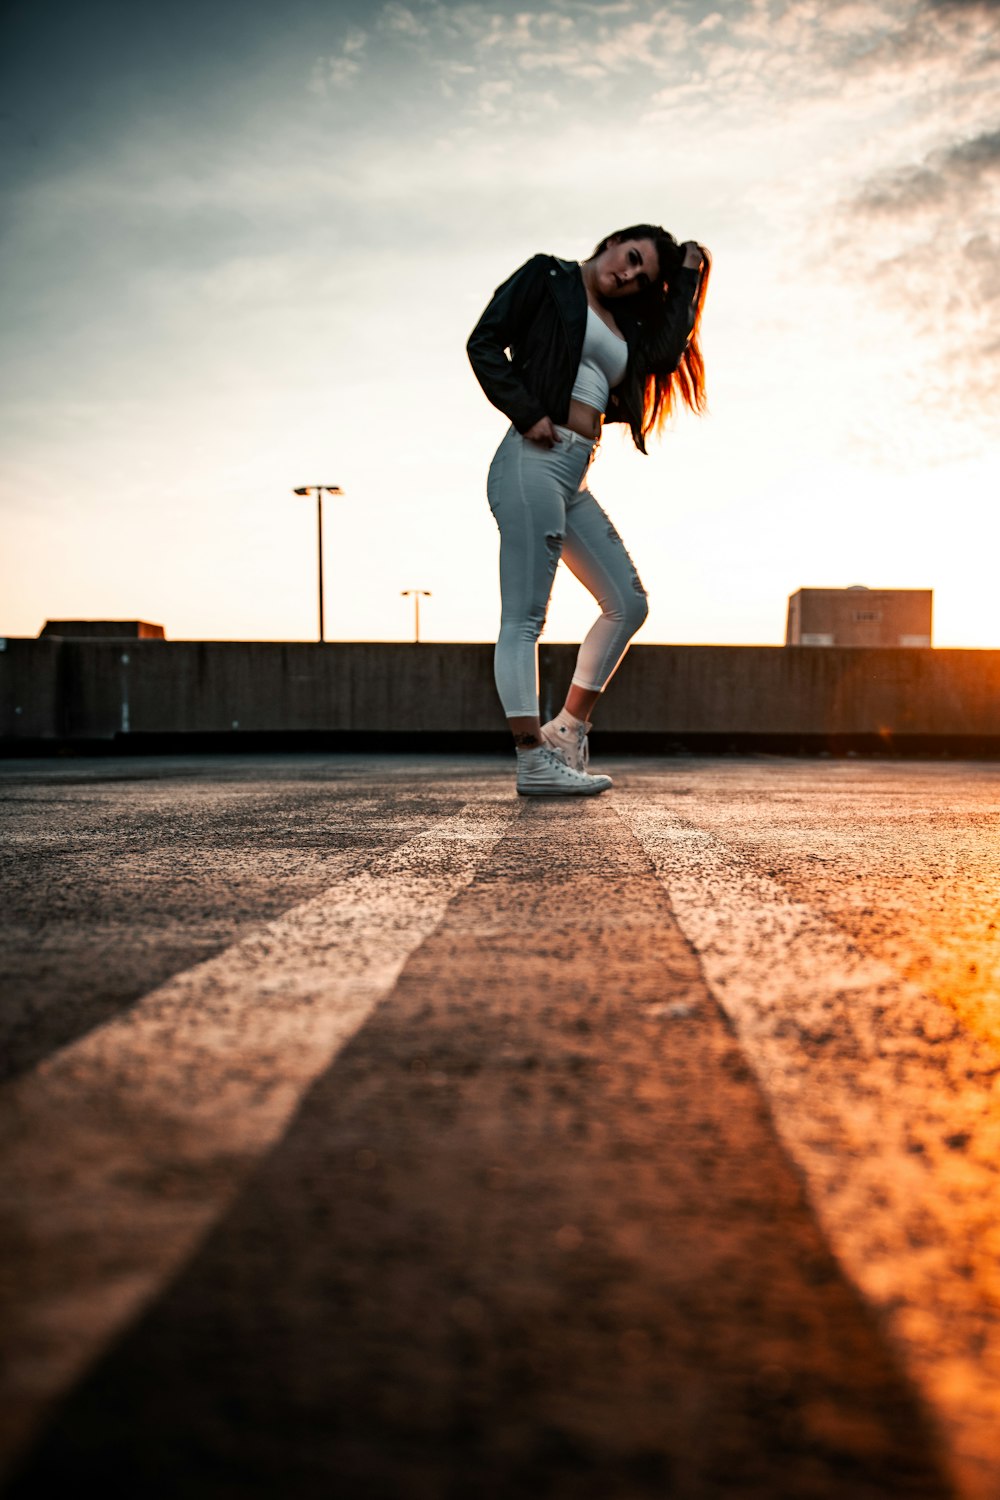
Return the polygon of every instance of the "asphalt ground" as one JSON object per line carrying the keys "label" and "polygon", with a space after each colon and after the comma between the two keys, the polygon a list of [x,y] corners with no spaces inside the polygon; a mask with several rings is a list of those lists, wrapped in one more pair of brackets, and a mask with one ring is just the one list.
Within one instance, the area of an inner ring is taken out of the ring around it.
{"label": "asphalt ground", "polygon": [[410,757],[274,756],[1,763],[0,1096],[0,1452],[9,1496],[46,1496],[85,1484],[122,1497],[360,1496],[396,1500],[532,1497],[899,1497],[1000,1495],[1000,1148],[997,849],[1000,767],[982,764],[679,758],[609,762],[616,789],[588,802],[517,800],[504,761]]}

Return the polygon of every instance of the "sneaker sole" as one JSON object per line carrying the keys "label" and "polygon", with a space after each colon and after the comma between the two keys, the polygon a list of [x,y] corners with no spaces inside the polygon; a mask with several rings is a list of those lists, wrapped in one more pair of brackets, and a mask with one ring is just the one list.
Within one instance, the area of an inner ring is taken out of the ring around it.
{"label": "sneaker sole", "polygon": [[521,796],[538,796],[543,797],[566,796],[594,796],[611,789],[612,783],[608,782],[608,785],[591,788],[572,789],[568,788],[532,788],[528,789],[517,786],[517,794]]}

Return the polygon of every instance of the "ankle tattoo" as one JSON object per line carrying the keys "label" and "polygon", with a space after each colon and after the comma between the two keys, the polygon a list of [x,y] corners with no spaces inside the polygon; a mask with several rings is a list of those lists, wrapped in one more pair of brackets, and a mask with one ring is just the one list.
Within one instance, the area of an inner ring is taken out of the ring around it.
{"label": "ankle tattoo", "polygon": [[541,743],[540,737],[532,733],[515,733],[513,737],[516,748],[533,748],[538,747]]}

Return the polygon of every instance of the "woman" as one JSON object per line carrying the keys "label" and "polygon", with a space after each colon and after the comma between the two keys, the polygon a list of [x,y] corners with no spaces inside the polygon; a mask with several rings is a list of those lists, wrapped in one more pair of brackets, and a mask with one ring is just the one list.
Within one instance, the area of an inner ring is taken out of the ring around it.
{"label": "woman", "polygon": [[[501,626],[495,654],[495,681],[517,750],[517,791],[523,795],[588,795],[610,788],[611,778],[587,773],[591,711],[647,614],[646,592],[617,532],[586,486],[585,478],[605,421],[627,423],[640,453],[650,432],[660,432],[678,397],[699,413],[705,406],[704,368],[697,334],[710,261],[695,241],[680,245],[661,227],[641,223],[607,236],[583,264],[537,254],[498,288],[467,341],[472,367],[489,400],[512,421],[489,470],[488,499],[500,532]],[[560,557],[598,600],[602,613],[582,643],[565,706],[556,718],[541,727],[538,708],[537,645]]]}

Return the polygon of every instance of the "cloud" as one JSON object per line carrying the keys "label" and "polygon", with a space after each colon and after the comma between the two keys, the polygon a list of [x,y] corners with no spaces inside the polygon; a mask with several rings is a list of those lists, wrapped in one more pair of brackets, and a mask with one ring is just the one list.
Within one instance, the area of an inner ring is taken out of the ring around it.
{"label": "cloud", "polygon": [[1000,385],[1000,353],[994,332],[1000,307],[1000,172],[998,5],[994,0],[848,0],[842,3],[773,5],[753,0],[729,9],[707,39],[695,38],[701,64],[681,91],[663,89],[654,104],[661,125],[691,117],[707,132],[706,156],[716,144],[747,162],[752,210],[764,225],[776,225],[789,262],[801,261],[817,287],[836,279],[842,286],[863,290],[865,315],[858,333],[858,359],[888,377],[887,404],[921,410],[928,445],[949,443],[943,424],[986,433],[995,428],[996,391]]}
{"label": "cloud", "polygon": [[[545,75],[593,85],[616,76],[658,69],[664,46],[675,47],[686,26],[684,20],[645,0],[624,0],[608,4],[585,4],[556,0],[544,9],[529,10],[471,0],[459,4],[423,3],[418,14],[392,0],[379,11],[378,27],[412,47],[427,69],[453,81],[464,73],[470,80],[468,107],[476,111],[482,74],[492,82],[507,80],[523,86],[525,75]],[[452,86],[451,97],[460,97]]]}
{"label": "cloud", "polygon": [[931,153],[923,163],[890,171],[873,178],[855,200],[856,211],[863,215],[913,216],[929,209],[938,210],[946,206],[966,217],[973,200],[978,208],[985,207],[978,190],[991,187],[994,178],[1000,187],[1000,129],[984,133]]}
{"label": "cloud", "polygon": [[1000,9],[1000,0],[926,0],[926,8],[931,11],[952,12],[960,12],[964,11],[979,12],[988,16],[995,15]]}
{"label": "cloud", "polygon": [[[986,407],[999,356],[983,328],[986,307],[996,308],[997,5],[975,0],[694,0],[669,6],[659,0],[552,0],[540,9],[516,0],[389,0],[322,8],[300,38],[286,29],[225,92],[201,85],[189,108],[143,107],[105,148],[35,188],[22,204],[18,279],[7,295],[37,318],[72,327],[77,304],[95,305],[105,322],[124,284],[134,305],[143,298],[177,317],[163,286],[182,288],[178,300],[228,319],[232,307],[301,296],[304,283],[332,299],[340,295],[337,275],[362,237],[372,256],[398,256],[400,223],[426,247],[462,246],[461,276],[477,286],[480,263],[499,279],[503,256],[545,247],[582,254],[608,224],[655,214],[683,233],[703,235],[718,253],[713,307],[732,283],[764,261],[782,264],[743,317],[751,343],[769,335],[790,305],[783,282],[798,281],[794,310],[816,320],[818,343],[831,317],[823,298],[833,280],[873,289],[869,321],[885,346],[921,344],[912,361],[918,393],[935,384],[949,361],[950,404]],[[284,255],[292,239],[304,261]]]}
{"label": "cloud", "polygon": [[329,86],[338,87],[352,83],[361,70],[363,54],[367,40],[367,34],[359,27],[351,27],[346,34],[338,51],[330,55],[318,57],[314,63],[308,86],[311,92],[325,94]]}
{"label": "cloud", "polygon": [[425,21],[420,20],[411,9],[395,0],[390,0],[378,15],[377,26],[383,31],[411,37],[425,37],[428,33],[428,27]]}
{"label": "cloud", "polygon": [[[842,239],[845,267],[857,275],[863,262],[882,299],[906,321],[910,332],[924,348],[925,360],[913,398],[966,424],[978,420],[988,430],[995,427],[996,392],[1000,387],[1000,347],[995,332],[1000,314],[1000,129],[994,127],[939,145],[916,160],[874,172],[842,206]],[[947,10],[974,8],[949,4]]]}

